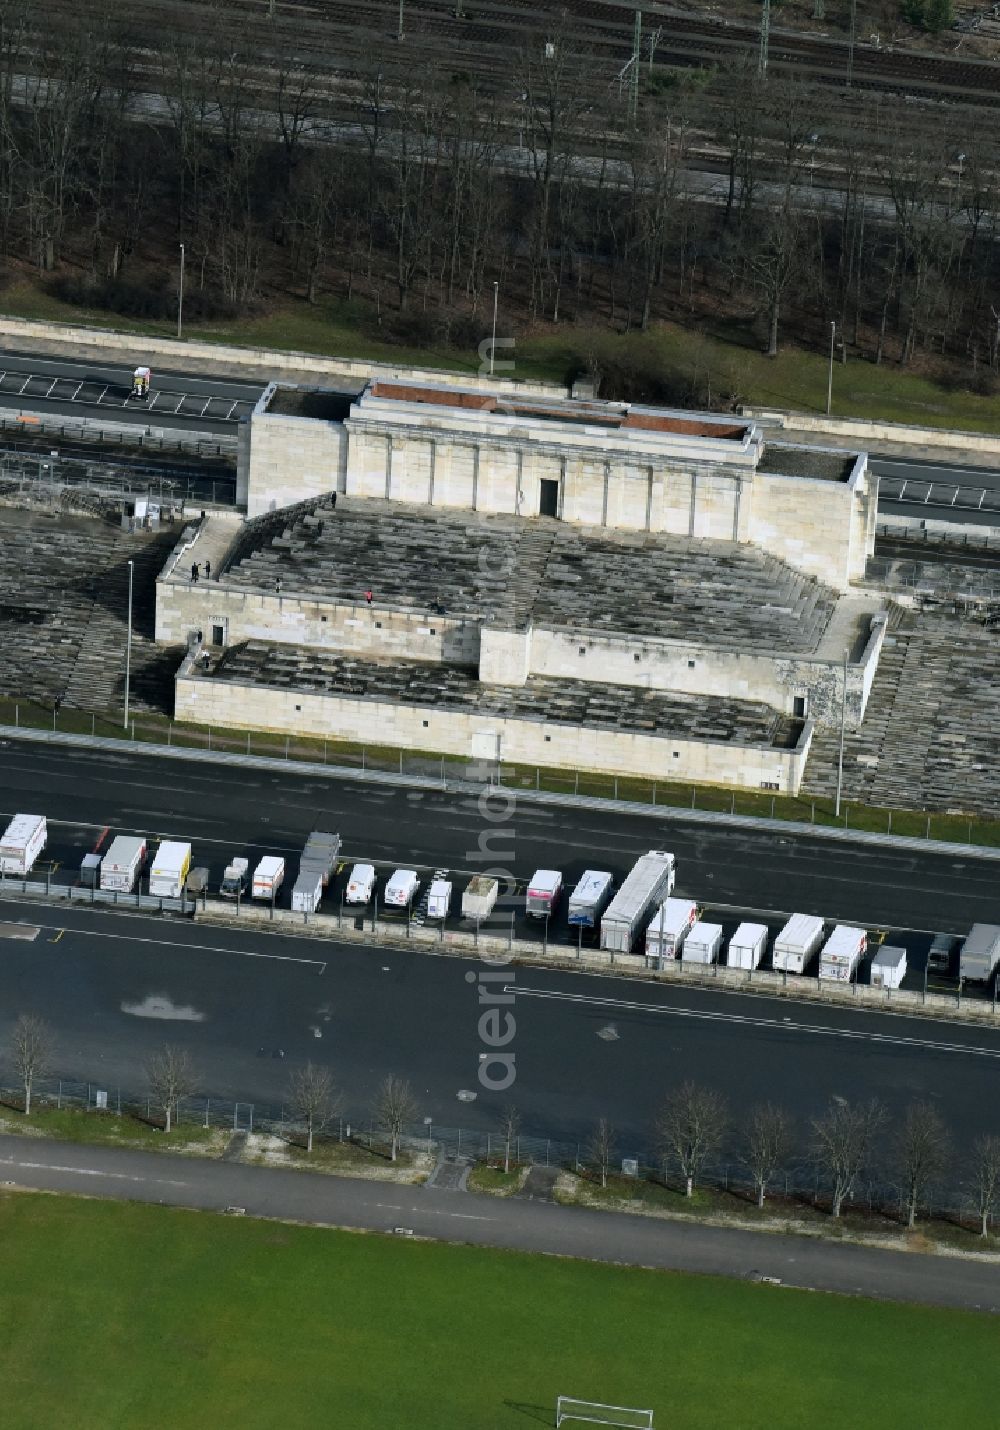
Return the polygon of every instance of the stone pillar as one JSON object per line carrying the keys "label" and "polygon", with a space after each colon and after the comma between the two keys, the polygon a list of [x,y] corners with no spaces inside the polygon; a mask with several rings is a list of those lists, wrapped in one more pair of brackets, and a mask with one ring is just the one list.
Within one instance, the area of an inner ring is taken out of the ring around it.
{"label": "stone pillar", "polygon": [[479,678],[482,683],[512,686],[524,686],[530,671],[532,637],[532,628],[529,626],[522,630],[489,625],[482,627],[480,649]]}

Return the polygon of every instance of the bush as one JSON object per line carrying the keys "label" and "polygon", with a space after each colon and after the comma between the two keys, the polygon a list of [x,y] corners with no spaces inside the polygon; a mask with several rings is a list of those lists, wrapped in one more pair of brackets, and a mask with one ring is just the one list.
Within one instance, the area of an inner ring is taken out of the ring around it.
{"label": "bush", "polygon": [[[173,277],[161,273],[151,278],[115,278],[97,279],[66,273],[55,278],[48,287],[52,295],[64,302],[75,306],[102,309],[120,315],[143,320],[164,320],[177,317],[177,291]],[[191,321],[234,318],[240,313],[239,306],[217,291],[206,288],[186,287],[184,297],[184,316]]]}

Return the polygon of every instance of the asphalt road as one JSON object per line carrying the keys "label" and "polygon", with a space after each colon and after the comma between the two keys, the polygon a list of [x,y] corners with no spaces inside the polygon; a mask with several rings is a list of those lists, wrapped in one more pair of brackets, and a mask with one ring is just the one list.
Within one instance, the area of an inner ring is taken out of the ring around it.
{"label": "asphalt road", "polygon": [[880,476],[879,508],[882,512],[928,520],[1000,527],[1000,470],[871,456],[870,467]]}
{"label": "asphalt road", "polygon": [[130,400],[133,367],[144,361],[142,339],[137,338],[135,361],[131,366],[74,360],[46,355],[0,352],[0,408],[80,419],[84,418],[231,436],[240,420],[249,415],[262,390],[261,384],[158,369],[154,363],[150,397],[144,404]]}
{"label": "asphalt road", "polygon": [[344,1095],[347,1120],[366,1119],[378,1086],[389,1072],[411,1080],[419,1116],[444,1126],[494,1131],[501,1108],[515,1098],[528,1134],[570,1142],[587,1139],[598,1116],[608,1116],[618,1130],[622,1156],[649,1153],[656,1110],[669,1087],[686,1076],[724,1090],[737,1120],[754,1102],[777,1099],[803,1120],[833,1097],[880,1097],[895,1111],[917,1097],[932,1100],[963,1147],[997,1123],[988,1113],[1000,1094],[1000,1030],[813,1005],[530,967],[504,969],[498,987],[511,997],[515,1084],[492,1092],[479,1081],[485,1047],[480,1028],[482,962],[373,944],[362,945],[146,916],[5,900],[0,906],[0,1040],[21,1012],[41,1014],[55,1031],[58,1074],[142,1095],[148,1056],[168,1041],[187,1048],[199,1075],[199,1091],[230,1100],[278,1105],[287,1098],[289,1073],[310,1059],[330,1066]]}
{"label": "asphalt road", "polygon": [[0,1177],[20,1187],[222,1212],[228,1207],[242,1207],[247,1214],[391,1234],[399,1229],[444,1242],[568,1256],[650,1268],[739,1278],[776,1277],[785,1286],[996,1313],[1000,1310],[1000,1285],[995,1264],[956,1258],[907,1254],[802,1238],[570,1208],[523,1198],[490,1198],[433,1186],[413,1187],[197,1159],[3,1136],[0,1140]]}

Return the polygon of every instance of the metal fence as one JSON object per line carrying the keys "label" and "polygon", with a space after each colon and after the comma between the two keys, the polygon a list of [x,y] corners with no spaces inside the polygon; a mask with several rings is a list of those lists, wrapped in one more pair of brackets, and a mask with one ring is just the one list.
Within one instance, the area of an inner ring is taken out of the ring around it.
{"label": "metal fence", "polygon": [[[173,1118],[175,1126],[274,1136],[288,1141],[305,1139],[306,1126],[289,1105],[200,1094],[181,1098]],[[79,1109],[114,1116],[127,1116],[159,1128],[165,1117],[154,1097],[110,1083],[51,1078],[35,1082],[32,1106]],[[503,1163],[508,1141],[499,1130],[441,1126],[429,1119],[404,1127],[401,1145],[412,1153],[424,1149],[437,1156],[468,1162]],[[565,1170],[599,1179],[599,1167],[588,1138],[571,1140],[519,1133],[509,1140],[512,1163]],[[632,1182],[652,1181],[678,1192],[684,1184],[675,1157],[658,1155],[652,1144],[637,1139],[628,1145],[615,1146],[608,1175]],[[767,1192],[805,1206],[827,1208],[833,1186],[814,1161],[800,1157],[777,1169]],[[902,1184],[882,1174],[860,1177],[844,1209],[898,1216],[905,1202]],[[373,1150],[388,1148],[389,1136],[366,1112],[356,1116],[344,1112],[335,1117],[316,1138],[316,1144],[349,1143]],[[755,1190],[746,1166],[734,1152],[706,1164],[699,1177],[697,1186],[752,1201]],[[942,1179],[921,1207],[922,1214],[967,1221],[975,1215],[972,1199],[956,1174]],[[23,1108],[23,1088],[0,1086],[0,1105]]]}

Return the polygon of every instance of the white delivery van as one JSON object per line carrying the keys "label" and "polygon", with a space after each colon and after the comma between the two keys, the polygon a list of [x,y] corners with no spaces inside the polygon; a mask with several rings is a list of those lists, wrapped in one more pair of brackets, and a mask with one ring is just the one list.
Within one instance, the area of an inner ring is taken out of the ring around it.
{"label": "white delivery van", "polygon": [[353,866],[347,884],[345,894],[345,900],[348,904],[363,905],[368,903],[372,896],[376,880],[376,871],[371,864],[361,863]]}
{"label": "white delivery van", "polygon": [[750,922],[741,922],[729,943],[727,957],[728,966],[743,969],[752,970],[758,968],[766,950],[768,939],[768,929],[766,925]]}
{"label": "white delivery van", "polygon": [[657,909],[647,930],[646,941],[646,956],[661,966],[668,960],[675,960],[681,952],[686,936],[697,918],[697,906],[694,901],[678,898],[668,898]]}
{"label": "white delivery van", "polygon": [[146,839],[138,836],[116,836],[102,860],[100,870],[100,888],[118,892],[131,892],[135,888],[147,851]]}
{"label": "white delivery van", "polygon": [[817,916],[797,913],[791,917],[775,939],[773,954],[773,969],[801,975],[823,940],[824,922]]}
{"label": "white delivery van", "polygon": [[497,901],[499,890],[498,880],[482,875],[476,875],[471,878],[463,893],[461,907],[462,917],[480,923],[490,915]]}
{"label": "white delivery van", "polygon": [[442,879],[435,879],[430,886],[427,899],[427,918],[434,920],[442,920],[447,918],[450,910],[452,895],[452,885],[450,881]]}
{"label": "white delivery van", "polygon": [[271,901],[275,899],[283,881],[285,873],[285,859],[280,856],[265,856],[259,862],[254,871],[251,892],[254,899]]}
{"label": "white delivery van", "polygon": [[532,877],[526,893],[526,913],[531,916],[543,918],[550,917],[554,910],[562,885],[562,876],[559,871],[544,869],[537,869]]}
{"label": "white delivery van", "polygon": [[149,874],[149,894],[154,897],[169,898],[180,898],[191,864],[191,845],[185,842],[173,841],[162,841],[152,859]]}
{"label": "white delivery van", "polygon": [[715,963],[723,940],[723,927],[719,925],[699,919],[690,927],[683,942],[681,956],[683,962],[708,965]]}
{"label": "white delivery van", "polygon": [[16,814],[7,827],[0,841],[0,872],[26,878],[46,843],[47,837],[47,824],[45,815]]}
{"label": "white delivery van", "polygon": [[408,869],[397,869],[386,883],[383,895],[383,901],[386,907],[401,908],[409,908],[419,886],[419,879],[416,871]]}
{"label": "white delivery van", "polygon": [[836,925],[820,952],[819,979],[850,983],[867,947],[867,932],[860,928],[844,925]]}

